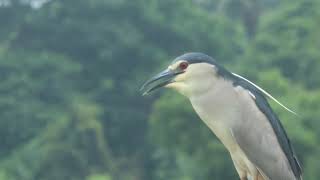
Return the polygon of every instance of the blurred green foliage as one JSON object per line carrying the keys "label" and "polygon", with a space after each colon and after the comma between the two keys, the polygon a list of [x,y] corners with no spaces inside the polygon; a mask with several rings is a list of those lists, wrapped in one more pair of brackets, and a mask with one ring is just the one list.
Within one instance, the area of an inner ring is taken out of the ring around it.
{"label": "blurred green foliage", "polygon": [[299,117],[291,115],[277,105],[272,105],[286,128],[304,168],[305,179],[316,180],[320,177],[320,120],[320,79],[318,75],[320,71],[320,4],[318,0],[291,1],[267,0],[221,0],[217,1],[203,0],[68,0],[50,0],[39,6],[33,6],[40,1],[0,0],[0,139],[2,143],[0,151],[0,180],[151,180],[238,179],[227,151],[196,115],[185,98],[171,91],[142,98],[138,88],[149,76],[161,69],[173,58],[185,52],[196,51],[204,52],[212,56],[229,69],[243,75],[266,89],[299,113]]}

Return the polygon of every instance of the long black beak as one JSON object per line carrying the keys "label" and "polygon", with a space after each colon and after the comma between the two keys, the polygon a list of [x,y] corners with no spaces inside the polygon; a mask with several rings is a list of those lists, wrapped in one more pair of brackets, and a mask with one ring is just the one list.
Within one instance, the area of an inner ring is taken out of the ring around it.
{"label": "long black beak", "polygon": [[144,83],[140,90],[142,91],[143,95],[146,95],[151,92],[172,82],[175,76],[182,73],[184,71],[178,71],[166,69],[153,77]]}

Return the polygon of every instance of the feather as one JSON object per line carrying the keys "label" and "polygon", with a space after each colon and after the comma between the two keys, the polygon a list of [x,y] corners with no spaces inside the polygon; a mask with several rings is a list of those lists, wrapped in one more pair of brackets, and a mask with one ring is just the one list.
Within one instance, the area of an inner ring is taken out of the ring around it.
{"label": "feather", "polygon": [[298,114],[284,105],[275,98],[270,94],[266,91],[257,85],[245,78],[235,73],[232,73],[233,75],[246,81],[255,87],[268,97],[274,101],[282,107],[291,113],[295,115],[299,115]]}

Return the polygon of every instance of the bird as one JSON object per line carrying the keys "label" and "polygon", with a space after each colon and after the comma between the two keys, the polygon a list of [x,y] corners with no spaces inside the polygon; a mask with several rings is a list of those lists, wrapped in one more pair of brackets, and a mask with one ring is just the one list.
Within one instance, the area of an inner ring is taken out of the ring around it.
{"label": "bird", "polygon": [[200,118],[222,143],[226,148],[230,155],[236,170],[241,180],[302,180],[302,169],[286,132],[278,117],[269,104],[267,98],[268,97],[275,101],[289,111],[295,113],[278,101],[267,92],[249,80],[235,73],[230,72],[210,56],[199,52],[190,52],[182,55],[174,59],[166,69],[145,82],[141,88],[143,95],[146,95],[153,91],[162,87],[173,89],[184,96],[188,98],[193,108]]}

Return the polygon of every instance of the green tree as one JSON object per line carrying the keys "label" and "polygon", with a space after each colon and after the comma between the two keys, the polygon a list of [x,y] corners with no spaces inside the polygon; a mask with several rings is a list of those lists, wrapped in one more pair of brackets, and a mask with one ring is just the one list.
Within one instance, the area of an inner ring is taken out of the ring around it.
{"label": "green tree", "polygon": [[76,3],[72,1],[52,1],[46,4],[40,9],[30,12],[21,27],[14,39],[10,40],[10,47],[18,49],[27,49],[31,51],[50,51],[68,57],[81,66],[81,73],[72,84],[80,92],[89,96],[105,109],[102,115],[102,121],[108,141],[114,155],[119,158],[119,166],[125,168],[129,166],[128,174],[133,174],[138,179],[151,176],[152,172],[149,165],[151,163],[152,147],[147,140],[147,121],[153,99],[147,100],[141,100],[141,96],[138,90],[147,75],[151,74],[158,66],[163,64],[179,53],[190,51],[210,51],[218,57],[230,61],[242,50],[241,37],[241,30],[236,26],[223,17],[210,17],[206,12],[199,8],[195,8],[190,1],[158,1],[154,0],[124,1],[81,0]]}
{"label": "green tree", "polygon": [[34,0],[6,0],[6,6],[0,2],[0,126],[2,147],[0,151],[0,179],[81,179],[85,180],[100,179],[153,179],[157,180],[166,179],[187,180],[192,179],[237,179],[236,174],[226,150],[195,114],[185,98],[169,92],[165,94],[142,98],[138,89],[148,76],[161,69],[176,56],[185,52],[194,51],[204,52],[214,57],[222,64],[256,82],[298,112],[300,117],[292,116],[276,105],[272,104],[279,115],[291,138],[298,154],[305,168],[305,178],[312,180],[319,176],[318,168],[320,126],[319,121],[319,79],[316,75],[319,71],[319,11],[319,3],[315,0],[298,1],[234,0],[209,1],[183,0],[118,0],[51,0],[36,8],[30,4]]}

